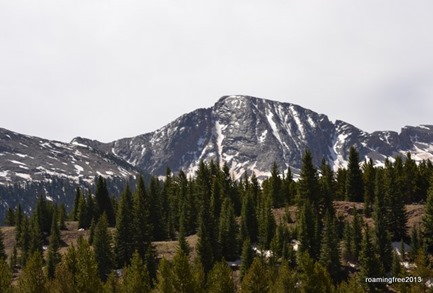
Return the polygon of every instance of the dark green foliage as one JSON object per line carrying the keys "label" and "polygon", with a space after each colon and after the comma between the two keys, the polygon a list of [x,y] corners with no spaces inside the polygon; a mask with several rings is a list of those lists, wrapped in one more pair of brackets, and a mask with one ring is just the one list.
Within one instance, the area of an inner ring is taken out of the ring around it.
{"label": "dark green foliage", "polygon": [[310,151],[306,150],[302,159],[302,162],[300,178],[298,182],[298,199],[302,202],[306,200],[310,201],[314,209],[317,210],[319,199],[320,201],[320,190],[318,180],[317,171],[313,164],[313,159]]}
{"label": "dark green foliage", "polygon": [[391,237],[388,232],[386,228],[386,224],[383,212],[383,207],[380,206],[380,203],[376,197],[374,208],[374,214],[373,216],[375,224],[374,227],[374,238],[375,250],[380,257],[380,261],[385,273],[391,271],[392,257],[392,248]]}
{"label": "dark green foliage", "polygon": [[198,238],[197,249],[197,254],[200,262],[206,274],[207,273],[211,270],[215,257],[210,237],[209,238],[209,233],[203,221],[201,221],[199,228],[198,234],[199,240]]}
{"label": "dark green foliage", "polygon": [[241,224],[240,231],[242,240],[250,239],[254,242],[256,242],[258,238],[258,227],[256,211],[253,198],[249,193],[244,195],[242,206],[241,215]]}
{"label": "dark green foliage", "polygon": [[328,213],[327,213],[324,220],[320,253],[320,262],[327,270],[333,279],[336,280],[339,276],[340,272],[339,241],[336,229],[336,220]]}
{"label": "dark green foliage", "polygon": [[60,232],[58,223],[57,218],[57,209],[54,209],[52,220],[50,238],[48,251],[47,264],[47,274],[49,279],[53,279],[55,274],[55,270],[57,265],[60,261],[60,256],[59,252],[60,244]]}
{"label": "dark green foliage", "polygon": [[114,265],[114,259],[112,249],[112,239],[111,235],[108,230],[108,221],[105,212],[99,219],[97,224],[96,224],[93,244],[96,262],[97,262],[99,275],[101,280],[105,281],[112,269]]}
{"label": "dark green foliage", "polygon": [[[359,257],[360,270],[359,275],[361,280],[365,280],[365,278],[369,277],[371,278],[376,277],[380,277],[383,272],[381,270],[381,266],[379,262],[377,254],[375,252],[373,244],[371,240],[370,232],[367,228],[363,235],[360,254]],[[379,284],[377,283],[364,283],[368,290],[373,291]]]}
{"label": "dark green foliage", "polygon": [[422,221],[422,234],[424,241],[424,243],[428,251],[433,251],[433,176],[430,180],[430,187],[428,191],[427,200],[425,206],[425,210],[424,215]]}
{"label": "dark green foliage", "polygon": [[238,226],[237,226],[233,207],[229,198],[226,198],[224,201],[219,218],[220,218],[219,227],[218,243],[220,247],[221,256],[226,260],[233,261],[237,259],[238,255],[238,247],[237,238]]}
{"label": "dark green foliage", "polygon": [[357,211],[354,206],[354,216],[352,224],[352,241],[353,254],[355,259],[358,259],[361,249],[361,245],[363,237],[362,236],[362,231],[363,221],[361,217],[359,215]]}
{"label": "dark green foliage", "polygon": [[364,214],[366,217],[370,217],[372,210],[372,206],[374,201],[375,179],[376,175],[375,174],[375,170],[372,159],[369,160],[364,163],[363,168],[363,173],[364,195]]}
{"label": "dark green foliage", "polygon": [[356,149],[352,146],[349,152],[349,159],[346,177],[346,201],[355,201],[360,202],[363,200],[364,190],[362,174],[359,164],[359,154]]}
{"label": "dark green foliage", "polygon": [[331,213],[329,214],[333,215],[335,213],[333,205],[333,201],[335,193],[335,184],[334,173],[332,170],[330,165],[323,159],[321,164],[320,171],[322,175],[319,180],[320,191],[321,197],[319,203],[322,208],[321,214]]}
{"label": "dark green foliage", "polygon": [[241,261],[242,259],[240,271],[241,273],[241,278],[245,275],[252,263],[254,257],[250,239],[247,238],[244,242],[242,248],[242,250]]}
{"label": "dark green foliage", "polygon": [[275,231],[276,227],[275,219],[272,212],[272,198],[262,195],[260,198],[257,211],[258,211],[258,241],[262,248],[269,249],[271,241],[274,236]]}
{"label": "dark green foliage", "polygon": [[15,214],[12,208],[9,207],[7,210],[5,220],[5,225],[8,226],[15,226]]}
{"label": "dark green foliage", "polygon": [[129,265],[134,251],[134,228],[131,224],[133,221],[133,204],[132,197],[128,184],[125,190],[121,195],[118,207],[116,225],[115,247],[115,251],[117,267],[122,267],[126,265]]}
{"label": "dark green foliage", "polygon": [[107,183],[105,179],[100,175],[97,180],[96,186],[95,197],[95,201],[96,205],[94,210],[95,212],[94,216],[97,221],[104,212],[107,216],[107,219],[109,224],[112,228],[115,224],[115,214],[111,199],[108,192]]}
{"label": "dark green foliage", "polygon": [[76,189],[74,203],[73,209],[70,216],[71,220],[76,221],[78,221],[78,215],[80,208],[80,201],[83,196],[81,189],[78,187],[76,187]]}
{"label": "dark green foliage", "polygon": [[7,256],[5,251],[4,236],[3,230],[0,227],[0,260],[6,260]]}
{"label": "dark green foliage", "polygon": [[151,226],[149,222],[149,212],[150,200],[145,190],[145,187],[143,177],[140,176],[137,181],[136,189],[134,193],[133,204],[133,218],[132,222],[133,230],[133,235],[134,247],[138,252],[142,259],[145,259],[146,253],[151,245]]}

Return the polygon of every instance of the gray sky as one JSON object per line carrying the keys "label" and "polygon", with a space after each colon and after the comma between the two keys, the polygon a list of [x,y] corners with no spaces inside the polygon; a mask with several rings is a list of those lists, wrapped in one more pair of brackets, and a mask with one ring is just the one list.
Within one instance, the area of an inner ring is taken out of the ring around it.
{"label": "gray sky", "polygon": [[42,1],[0,0],[0,127],[27,134],[65,141],[79,135],[105,142],[152,131],[197,108],[210,107],[223,95],[242,94],[297,104],[329,116],[330,120],[341,119],[367,131],[380,130],[398,130],[405,125],[433,124],[433,1],[369,1],[256,1],[252,0],[186,1],[112,1],[108,0]]}

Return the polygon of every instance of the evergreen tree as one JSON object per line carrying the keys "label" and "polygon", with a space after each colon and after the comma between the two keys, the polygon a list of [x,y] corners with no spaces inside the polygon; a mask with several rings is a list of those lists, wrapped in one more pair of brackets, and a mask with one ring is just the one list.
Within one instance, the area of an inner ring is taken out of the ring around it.
{"label": "evergreen tree", "polygon": [[352,248],[353,246],[353,252],[355,259],[358,259],[361,250],[362,236],[362,229],[363,221],[360,217],[356,209],[354,207],[354,211],[355,211],[352,225],[353,239]]}
{"label": "evergreen tree", "polygon": [[111,199],[110,198],[107,186],[106,180],[100,175],[97,180],[96,186],[95,197],[96,204],[95,211],[95,217],[97,221],[103,213],[106,213],[109,226],[113,227],[115,224],[115,214]]}
{"label": "evergreen tree", "polygon": [[349,151],[349,159],[346,178],[346,201],[356,201],[358,202],[362,201],[364,193],[364,189],[362,177],[362,172],[359,165],[359,154],[356,149],[352,146]]}
{"label": "evergreen tree", "polygon": [[43,271],[43,260],[41,254],[36,251],[29,259],[20,276],[18,282],[17,291],[25,293],[40,293],[49,292],[47,286],[47,280],[45,275]]}
{"label": "evergreen tree", "polygon": [[212,247],[211,240],[208,233],[207,227],[206,227],[204,222],[202,221],[201,220],[198,233],[197,252],[198,257],[201,264],[206,274],[209,272],[213,265],[214,259],[214,253]]}
{"label": "evergreen tree", "polygon": [[235,217],[233,207],[229,198],[225,198],[221,211],[218,242],[221,249],[221,253],[222,257],[229,261],[233,261],[237,259],[238,255],[237,231],[238,229]]}
{"label": "evergreen tree", "polygon": [[[368,227],[363,235],[360,254],[359,259],[360,266],[360,270],[359,275],[361,280],[365,280],[365,278],[372,277],[379,277],[381,272],[380,271],[380,266],[378,261],[377,256],[374,250],[373,244],[370,237],[370,233]],[[370,291],[374,291],[376,286],[375,283],[365,283],[366,288]]]}
{"label": "evergreen tree", "polygon": [[258,224],[259,244],[265,249],[269,249],[271,241],[274,236],[276,225],[274,217],[272,211],[272,202],[270,197],[265,197],[263,194],[260,199],[258,210],[258,218],[259,216]]}
{"label": "evergreen tree", "polygon": [[79,187],[76,187],[75,197],[74,202],[73,211],[72,209],[71,215],[70,217],[72,221],[78,221],[78,215],[80,208],[80,203],[81,197],[83,197],[81,190]]}
{"label": "evergreen tree", "polygon": [[258,228],[257,217],[253,199],[250,194],[245,194],[243,200],[241,214],[241,236],[242,240],[246,240],[248,237],[251,241],[256,242],[258,238]]}
{"label": "evergreen tree", "polygon": [[424,241],[424,243],[426,247],[429,252],[433,251],[433,177],[431,177],[430,182],[430,188],[428,189],[427,200],[425,204],[424,211],[424,213],[422,221],[422,234]]}
{"label": "evergreen tree", "polygon": [[349,222],[345,222],[344,224],[343,237],[343,258],[347,261],[349,261],[353,262],[355,257],[353,243],[354,243],[353,238],[353,232],[351,224]]}
{"label": "evergreen tree", "polygon": [[16,230],[15,239],[19,247],[21,247],[21,243],[20,242],[22,238],[21,231],[22,233],[23,227],[23,219],[24,217],[21,206],[22,205],[18,204],[15,215],[15,222]]}
{"label": "evergreen tree", "polygon": [[318,180],[317,171],[313,164],[313,159],[310,151],[306,150],[302,159],[301,172],[300,177],[298,183],[298,196],[300,201],[309,200],[316,212],[318,207],[318,203],[320,199],[320,192]]}
{"label": "evergreen tree", "polygon": [[178,250],[173,260],[172,266],[173,278],[172,282],[175,292],[184,293],[195,292],[198,290],[198,286],[192,272],[191,267],[189,263],[188,257],[180,250]]}
{"label": "evergreen tree", "polygon": [[150,201],[145,189],[144,181],[141,175],[137,180],[136,188],[134,193],[133,206],[133,219],[132,223],[133,227],[133,232],[134,250],[137,250],[142,259],[145,259],[146,254],[151,245],[151,238],[150,231],[151,229],[149,221],[149,211]]}
{"label": "evergreen tree", "polygon": [[81,228],[87,229],[89,227],[90,223],[90,221],[88,217],[89,211],[88,213],[88,208],[85,197],[84,196],[80,196],[79,199],[77,213],[78,227]]}
{"label": "evergreen tree", "polygon": [[374,228],[374,237],[375,249],[378,255],[380,255],[380,260],[382,263],[383,268],[385,272],[389,272],[391,270],[392,258],[392,245],[390,236],[387,231],[384,216],[382,212],[383,208],[381,207],[377,197],[375,201],[374,216],[375,225]]}
{"label": "evergreen tree", "polygon": [[125,270],[123,280],[122,292],[129,293],[136,293],[134,292],[146,293],[151,291],[149,273],[140,256],[136,250],[132,255],[131,265]]}
{"label": "evergreen tree", "polygon": [[62,203],[58,211],[59,213],[58,217],[59,225],[59,229],[62,230],[66,230],[66,225],[65,221],[66,217],[66,208],[64,203]]}
{"label": "evergreen tree", "polygon": [[278,270],[278,275],[274,283],[271,288],[270,292],[274,293],[287,292],[292,292],[296,291],[297,285],[296,286],[297,281],[296,277],[293,271],[291,271],[289,266],[287,262],[283,261]]}
{"label": "evergreen tree", "polygon": [[6,260],[7,256],[5,251],[4,236],[5,238],[3,230],[0,227],[0,259],[2,260]]}
{"label": "evergreen tree", "polygon": [[211,293],[236,293],[233,277],[232,271],[224,260],[221,262],[216,262],[209,274],[207,284],[208,284],[206,292]]}
{"label": "evergreen tree", "polygon": [[12,286],[11,288],[12,282],[12,273],[8,265],[5,260],[6,259],[0,259],[0,291],[3,293],[11,293],[12,291]]}
{"label": "evergreen tree", "polygon": [[5,218],[5,222],[4,220],[6,226],[15,226],[15,214],[12,208],[9,207],[7,210]]}
{"label": "evergreen tree", "polygon": [[158,268],[157,279],[158,281],[156,286],[157,288],[157,292],[172,293],[176,293],[173,282],[174,279],[170,264],[165,258],[163,258],[160,263]]}
{"label": "evergreen tree", "polygon": [[102,285],[99,276],[98,269],[98,265],[96,260],[94,251],[91,248],[89,244],[85,239],[79,238],[77,244],[78,244],[75,252],[71,252],[75,255],[71,256],[72,264],[76,267],[71,267],[71,271],[74,278],[74,285],[77,291],[81,293],[89,293],[100,292],[102,289]]}
{"label": "evergreen tree", "polygon": [[364,195],[364,214],[366,217],[370,217],[372,210],[372,203],[374,202],[375,176],[375,170],[372,159],[368,159],[363,166],[363,173]]}
{"label": "evergreen tree", "polygon": [[260,258],[256,257],[253,261],[250,267],[247,272],[244,276],[241,283],[241,288],[240,292],[245,293],[245,292],[252,293],[264,293],[269,292],[270,274],[269,268],[266,265]]}
{"label": "evergreen tree", "polygon": [[131,224],[133,220],[133,204],[132,197],[128,183],[125,190],[122,194],[120,198],[117,214],[116,226],[115,247],[116,263],[119,268],[129,264],[133,254],[134,250],[134,241],[133,237],[134,235],[133,227]]}
{"label": "evergreen tree", "polygon": [[253,251],[251,246],[251,242],[249,238],[247,238],[244,242],[242,248],[242,250],[241,261],[242,259],[240,271],[241,275],[241,279],[245,275],[251,265],[253,261]]}
{"label": "evergreen tree", "polygon": [[330,215],[334,215],[333,199],[335,192],[334,172],[332,171],[331,166],[327,163],[325,159],[323,159],[321,164],[320,171],[322,176],[320,177],[319,181],[321,197],[320,204],[323,209],[322,213],[326,215],[327,211]]}
{"label": "evergreen tree", "polygon": [[111,236],[108,230],[108,221],[105,212],[99,219],[96,225],[95,230],[94,240],[93,242],[95,258],[98,266],[99,277],[104,281],[106,280],[113,267],[114,258],[111,246],[112,240]]}
{"label": "evergreen tree", "polygon": [[59,252],[60,244],[60,232],[57,220],[57,209],[54,209],[52,220],[51,230],[49,243],[47,263],[47,274],[49,279],[53,279],[55,274],[55,269],[57,265],[60,261],[60,256]]}
{"label": "evergreen tree", "polygon": [[325,268],[326,268],[333,279],[335,280],[339,277],[340,269],[339,248],[338,250],[339,242],[338,236],[337,234],[335,221],[331,215],[327,213],[324,220],[324,226],[322,236],[320,255],[320,261]]}

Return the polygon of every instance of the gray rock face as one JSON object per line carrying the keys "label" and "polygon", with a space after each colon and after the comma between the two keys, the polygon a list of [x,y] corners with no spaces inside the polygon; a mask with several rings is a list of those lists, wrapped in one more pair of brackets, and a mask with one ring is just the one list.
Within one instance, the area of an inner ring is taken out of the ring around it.
{"label": "gray rock face", "polygon": [[295,174],[300,172],[302,154],[309,148],[318,166],[323,157],[335,169],[346,166],[350,147],[354,146],[358,149],[361,159],[372,158],[375,164],[383,164],[385,158],[412,152],[412,158],[418,161],[433,158],[433,126],[404,127],[400,133],[389,131],[379,131],[367,133],[348,123],[341,121],[332,122],[326,116],[290,103],[283,103],[246,96],[225,96],[218,100],[212,108],[200,109],[184,115],[156,131],[129,138],[124,138],[108,143],[78,137],[68,144],[18,134],[4,129],[0,129],[0,184],[12,183],[30,180],[48,180],[54,176],[68,178],[74,181],[83,180],[92,180],[95,174],[118,177],[134,175],[138,172],[164,176],[167,166],[174,172],[181,170],[193,175],[200,160],[208,161],[213,160],[221,164],[226,163],[236,179],[246,172],[255,172],[257,176],[268,176],[273,162],[276,162],[282,171],[290,167]]}
{"label": "gray rock face", "polygon": [[68,144],[20,134],[4,129],[0,129],[0,184],[4,185],[13,183],[31,181],[49,181],[55,177],[67,179],[76,182],[82,181],[90,183],[94,182],[94,177],[99,174],[108,177],[123,177],[132,176],[138,173],[137,169],[118,158],[112,155],[100,151],[87,146],[74,143]]}
{"label": "gray rock face", "polygon": [[246,96],[224,96],[212,108],[200,109],[182,116],[157,131],[130,138],[126,138],[105,144],[80,138],[75,139],[74,142],[84,144],[104,152],[112,154],[145,172],[163,176],[168,165],[173,171],[183,170],[190,174],[194,173],[200,160],[208,161],[213,160],[221,164],[226,163],[236,179],[244,173],[254,171],[257,176],[267,176],[273,162],[277,162],[281,170],[285,170],[290,166],[295,174],[299,172],[302,156],[307,147],[311,151],[317,165],[324,158],[336,169],[347,165],[348,152],[351,146],[355,146],[360,153],[360,158],[372,158],[376,164],[383,164],[385,158],[412,152],[412,159],[419,160],[433,158],[433,126],[404,127],[401,133],[386,131],[367,133],[343,121],[331,122],[326,115],[320,114],[293,104],[278,102]]}

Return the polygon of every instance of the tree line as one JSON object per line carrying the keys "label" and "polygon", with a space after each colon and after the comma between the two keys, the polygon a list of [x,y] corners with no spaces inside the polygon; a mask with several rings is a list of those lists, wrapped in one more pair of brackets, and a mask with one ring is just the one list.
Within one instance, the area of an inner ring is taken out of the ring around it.
{"label": "tree line", "polygon": [[[6,284],[12,271],[22,270],[15,290],[41,279],[44,287],[62,292],[150,292],[154,290],[161,292],[310,292],[360,292],[386,289],[384,284],[365,284],[364,277],[404,276],[409,273],[400,265],[404,261],[417,263],[411,273],[418,274],[427,280],[432,274],[429,257],[433,249],[433,166],[429,160],[416,164],[409,153],[404,158],[398,157],[386,160],[383,166],[374,166],[372,159],[361,163],[356,148],[350,148],[348,167],[335,172],[324,159],[319,167],[314,166],[311,154],[308,150],[304,153],[299,179],[295,181],[290,168],[282,173],[274,162],[269,177],[260,183],[254,173],[245,175],[238,181],[233,180],[227,165],[221,167],[213,161],[208,163],[200,162],[194,177],[187,177],[183,170],[174,175],[169,168],[163,181],[153,176],[147,183],[139,175],[133,187],[128,184],[118,197],[110,195],[104,178],[98,177],[95,192],[76,188],[73,209],[67,213],[63,204],[59,207],[40,196],[31,217],[21,211],[19,205],[7,213],[6,224],[16,226],[16,246],[7,266],[0,270]],[[78,221],[79,228],[89,230],[89,239],[81,239],[62,256],[58,253],[61,246],[60,230],[65,228],[65,220]],[[422,225],[408,231],[405,203],[426,202]],[[173,261],[157,258],[153,241],[178,240],[178,249]],[[364,203],[362,211],[354,210],[349,221],[336,212],[333,203],[336,199]],[[232,271],[226,262],[241,259],[239,287],[235,287]],[[411,243],[411,249],[399,256],[392,248],[392,242]],[[67,290],[85,290],[81,282],[80,273],[95,276],[87,286],[94,291],[61,291],[58,287]],[[196,257],[191,259],[191,249],[185,237],[197,233]],[[398,290],[418,290],[424,284],[399,284]],[[275,217],[276,208],[284,213],[282,217]],[[364,219],[370,218],[374,224],[368,226]],[[295,207],[295,216],[289,212],[289,207]],[[39,277],[31,274],[40,273]]]}

